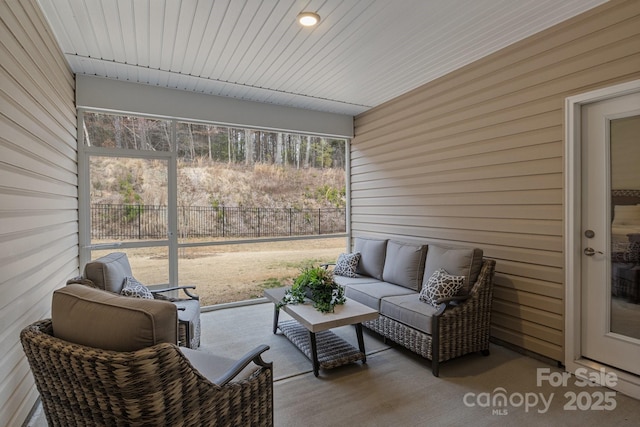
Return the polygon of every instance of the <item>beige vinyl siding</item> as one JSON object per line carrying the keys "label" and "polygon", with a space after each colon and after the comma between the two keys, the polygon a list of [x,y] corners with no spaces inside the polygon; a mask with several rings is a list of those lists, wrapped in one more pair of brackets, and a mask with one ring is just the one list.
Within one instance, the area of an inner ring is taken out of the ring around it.
{"label": "beige vinyl siding", "polygon": [[0,138],[0,326],[0,426],[21,425],[36,401],[38,394],[19,340],[20,330],[29,323],[49,316],[52,292],[78,271],[78,244],[76,140],[76,117],[74,97],[74,79],[35,0],[0,2],[0,41],[2,62],[1,79],[2,118]]}
{"label": "beige vinyl siding", "polygon": [[486,256],[497,260],[492,325],[492,337],[563,362],[564,326],[564,209],[564,100],[568,96],[622,82],[640,78],[640,1],[613,1],[528,38],[356,117],[354,138],[351,143],[351,228],[353,236],[375,236],[453,245],[482,247]]}

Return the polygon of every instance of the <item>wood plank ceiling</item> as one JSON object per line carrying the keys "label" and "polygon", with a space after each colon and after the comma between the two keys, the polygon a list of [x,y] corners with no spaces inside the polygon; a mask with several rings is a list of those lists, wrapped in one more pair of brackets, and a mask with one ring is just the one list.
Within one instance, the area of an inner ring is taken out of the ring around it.
{"label": "wood plank ceiling", "polygon": [[[38,0],[73,71],[77,73],[235,98],[349,115],[356,115],[515,42],[594,7],[607,0],[262,0]],[[321,17],[320,25],[310,29],[299,26],[295,18],[301,11],[316,11]]]}

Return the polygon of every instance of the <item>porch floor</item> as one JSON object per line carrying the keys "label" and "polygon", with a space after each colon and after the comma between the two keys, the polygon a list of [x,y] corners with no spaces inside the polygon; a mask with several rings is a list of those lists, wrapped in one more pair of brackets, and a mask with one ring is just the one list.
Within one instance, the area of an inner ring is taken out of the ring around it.
{"label": "porch floor", "polygon": [[[385,344],[379,336],[365,329],[364,338],[368,362],[364,365],[360,362],[329,370],[321,370],[318,378],[314,377],[310,361],[281,334],[272,334],[273,304],[265,303],[202,312],[202,350],[235,359],[261,343],[271,347],[264,355],[265,360],[274,362],[274,401],[276,426],[334,426],[353,425],[381,426],[468,425],[488,426],[498,424],[523,426],[552,425],[577,426],[636,425],[640,417],[640,401],[599,386],[584,386],[574,377],[568,377],[563,385],[553,387],[547,379],[537,386],[538,369],[543,369],[557,380],[563,371],[554,365],[521,354],[501,346],[492,345],[490,357],[472,354],[442,364],[438,378],[432,376],[430,362],[401,348]],[[340,337],[357,347],[356,333],[353,325],[332,330]],[[39,427],[47,425],[42,411],[37,409],[28,426]],[[289,317],[283,312],[280,319],[284,320]],[[610,392],[610,400],[602,400]]]}

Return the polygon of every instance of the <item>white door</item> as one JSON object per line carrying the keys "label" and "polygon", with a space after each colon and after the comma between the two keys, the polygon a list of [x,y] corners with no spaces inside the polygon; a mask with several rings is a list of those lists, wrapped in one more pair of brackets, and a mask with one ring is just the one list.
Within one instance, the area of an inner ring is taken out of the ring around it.
{"label": "white door", "polygon": [[584,357],[640,376],[640,159],[640,92],[584,105],[582,109],[582,198],[581,256],[582,302],[581,350]]}

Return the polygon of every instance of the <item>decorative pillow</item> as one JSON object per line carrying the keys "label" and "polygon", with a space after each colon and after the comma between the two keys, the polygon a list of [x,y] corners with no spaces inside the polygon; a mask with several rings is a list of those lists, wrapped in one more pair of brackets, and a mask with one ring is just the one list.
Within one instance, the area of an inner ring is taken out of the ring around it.
{"label": "decorative pillow", "polygon": [[456,276],[450,275],[442,268],[435,271],[423,287],[419,297],[420,300],[436,307],[438,306],[438,300],[442,298],[447,298],[455,296],[462,287],[464,283],[464,276]]}
{"label": "decorative pillow", "polygon": [[461,295],[465,295],[469,293],[474,285],[481,270],[482,264],[483,251],[478,248],[451,248],[430,244],[427,252],[423,280],[423,287],[435,271],[441,268],[453,275],[461,275],[465,277],[465,281],[459,293]]}
{"label": "decorative pillow", "polygon": [[333,272],[335,275],[354,278],[358,276],[356,272],[358,264],[360,260],[360,253],[356,252],[357,253],[341,253],[338,258]]}
{"label": "decorative pillow", "polygon": [[134,278],[129,276],[128,275],[125,279],[123,288],[121,292],[121,295],[130,297],[146,299],[154,299],[153,295],[148,288]]}

